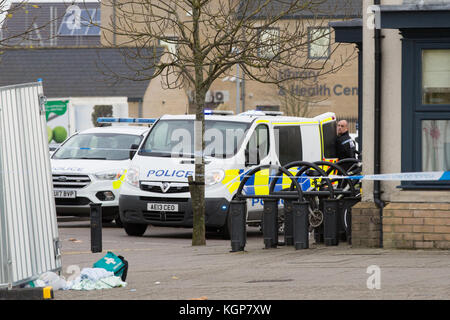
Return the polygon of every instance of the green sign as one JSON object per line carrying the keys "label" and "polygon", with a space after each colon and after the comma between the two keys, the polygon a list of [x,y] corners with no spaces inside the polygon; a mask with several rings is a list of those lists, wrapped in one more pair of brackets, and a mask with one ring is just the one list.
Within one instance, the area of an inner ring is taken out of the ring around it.
{"label": "green sign", "polygon": [[[47,121],[51,120],[56,117],[65,114],[67,111],[67,106],[69,102],[69,100],[56,100],[54,101],[47,101],[45,105],[46,115],[46,119]],[[51,113],[55,114],[51,116],[50,115]]]}
{"label": "green sign", "polygon": [[53,101],[47,101],[45,105],[47,125],[48,140],[49,144],[53,142],[58,144],[63,142],[67,138],[68,134],[69,119],[68,114],[68,106],[69,100],[55,100]]}

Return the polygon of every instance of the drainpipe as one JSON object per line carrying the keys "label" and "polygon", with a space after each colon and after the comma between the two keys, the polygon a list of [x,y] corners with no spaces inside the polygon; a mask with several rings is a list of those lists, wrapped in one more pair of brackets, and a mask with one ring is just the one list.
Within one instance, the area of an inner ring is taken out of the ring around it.
{"label": "drainpipe", "polygon": [[[375,77],[374,122],[374,174],[380,174],[381,162],[381,96],[382,92],[381,81],[381,63],[382,59],[381,50],[381,29],[376,27],[374,32],[375,46]],[[373,187],[373,192],[374,202],[380,211],[380,247],[383,247],[383,208],[385,204],[383,200],[381,200],[381,181],[375,179]],[[380,0],[374,0],[374,5],[380,5]]]}
{"label": "drainpipe", "polygon": [[357,121],[358,129],[358,145],[359,159],[362,160],[363,148],[363,127],[362,123],[363,115],[363,101],[362,103],[363,97],[363,47],[362,42],[357,44],[358,54],[358,123]]}

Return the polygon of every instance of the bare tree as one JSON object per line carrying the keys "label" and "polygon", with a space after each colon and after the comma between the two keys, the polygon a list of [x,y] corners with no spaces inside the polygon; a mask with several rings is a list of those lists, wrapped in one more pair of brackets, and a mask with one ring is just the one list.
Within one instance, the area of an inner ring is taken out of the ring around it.
{"label": "bare tree", "polygon": [[[205,245],[204,203],[205,195],[205,165],[203,154],[205,143],[203,138],[205,129],[204,120],[205,97],[213,82],[222,77],[229,76],[230,69],[238,63],[244,71],[247,79],[270,84],[279,84],[287,80],[300,79],[304,71],[319,71],[323,74],[334,72],[344,65],[345,59],[335,64],[331,64],[325,59],[310,59],[308,43],[328,36],[329,32],[311,32],[311,27],[328,26],[328,18],[336,9],[336,1],[326,0],[257,0],[249,1],[227,0],[105,0],[102,5],[112,7],[113,14],[108,24],[103,26],[104,38],[111,46],[132,47],[124,52],[128,60],[140,60],[130,64],[134,74],[128,78],[134,80],[145,80],[162,77],[164,88],[173,88],[188,87],[193,93],[193,102],[196,107],[196,119],[201,130],[196,130],[194,140],[202,142],[195,147],[195,159],[194,192],[191,191],[194,215],[193,245]],[[149,48],[163,44],[173,45],[177,50],[166,50],[155,59]],[[292,71],[288,77],[280,76],[280,71],[287,68]],[[348,0],[340,0],[338,5],[342,6]],[[148,76],[147,70],[155,70]],[[348,7],[339,10],[352,9]]]}

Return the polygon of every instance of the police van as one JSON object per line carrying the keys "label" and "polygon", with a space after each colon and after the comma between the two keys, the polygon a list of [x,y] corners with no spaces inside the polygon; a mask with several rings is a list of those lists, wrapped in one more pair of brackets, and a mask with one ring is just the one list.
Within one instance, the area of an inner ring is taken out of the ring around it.
{"label": "police van", "polygon": [[[120,226],[119,211],[118,204],[120,187],[125,177],[126,170],[130,161],[130,153],[137,149],[149,131],[149,126],[144,126],[113,125],[104,127],[97,127],[78,132],[69,137],[51,156],[51,161],[53,181],[53,187],[57,216],[90,216],[90,203],[100,203],[102,207],[102,217],[105,222],[116,220],[116,224]],[[154,119],[110,118],[99,118],[98,123],[113,123],[117,122],[151,124]]]}
{"label": "police van", "polygon": [[[311,161],[335,159],[336,118],[334,113],[325,113],[313,118],[287,117],[275,112],[249,111],[238,115],[229,115],[205,114],[205,147],[204,151],[205,165],[205,223],[207,228],[220,229],[226,238],[230,233],[229,205],[234,196],[245,173],[253,167],[266,164],[283,165],[298,160]],[[140,236],[145,233],[148,225],[179,227],[193,227],[193,216],[187,176],[194,176],[195,160],[193,135],[196,127],[195,115],[164,115],[156,121],[131,162],[120,192],[119,204],[120,216],[127,235]],[[247,181],[245,193],[261,195],[269,193],[269,169],[261,171]],[[261,222],[262,204],[258,199],[248,199],[247,222],[252,224]],[[282,178],[281,187],[290,185],[290,180]]]}

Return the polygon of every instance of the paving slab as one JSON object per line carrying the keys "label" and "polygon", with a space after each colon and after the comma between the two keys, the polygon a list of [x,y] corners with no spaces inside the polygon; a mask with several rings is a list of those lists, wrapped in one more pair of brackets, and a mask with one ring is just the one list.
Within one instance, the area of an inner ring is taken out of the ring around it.
{"label": "paving slab", "polygon": [[58,290],[54,292],[55,300],[185,300],[201,298],[211,300],[392,300],[424,299],[435,300],[446,300],[450,298],[450,250],[394,250],[353,248],[345,242],[336,247],[327,247],[322,244],[311,243],[310,249],[298,250],[288,246],[280,246],[275,249],[264,249],[262,235],[256,228],[249,230],[245,252],[230,252],[230,242],[214,235],[208,236],[206,246],[191,246],[191,229],[153,228],[142,237],[128,237],[121,228],[103,228],[103,253],[90,253],[90,229],[85,225],[59,227],[62,244],[63,276],[72,278],[84,267],[90,267],[108,251],[123,255],[129,262],[127,287],[92,291]]}

